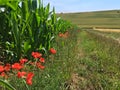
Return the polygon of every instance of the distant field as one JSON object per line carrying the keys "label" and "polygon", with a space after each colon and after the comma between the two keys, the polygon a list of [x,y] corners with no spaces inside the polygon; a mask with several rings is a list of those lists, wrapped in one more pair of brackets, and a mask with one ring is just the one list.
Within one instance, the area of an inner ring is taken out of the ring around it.
{"label": "distant field", "polygon": [[107,11],[101,11],[89,12],[75,13],[63,13],[57,14],[58,17],[62,17],[62,18],[71,22],[74,24],[76,24],[80,27],[89,28],[87,27],[91,28],[93,27],[108,28],[120,28],[120,10],[111,10]]}
{"label": "distant field", "polygon": [[112,38],[116,39],[120,41],[120,30],[103,30],[105,31],[101,30],[92,30],[97,33],[101,33],[103,35],[108,36]]}
{"label": "distant field", "polygon": [[120,29],[109,29],[97,28],[93,28],[93,30],[95,30],[105,32],[120,32]]}

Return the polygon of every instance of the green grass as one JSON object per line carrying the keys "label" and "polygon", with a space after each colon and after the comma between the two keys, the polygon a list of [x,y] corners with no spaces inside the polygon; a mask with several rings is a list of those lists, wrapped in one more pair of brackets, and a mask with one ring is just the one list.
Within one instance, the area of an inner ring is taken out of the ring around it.
{"label": "green grass", "polygon": [[[70,37],[67,38],[63,38],[57,37],[55,42],[57,43],[54,43],[55,49],[57,50],[57,54],[55,55],[50,55],[46,60],[45,67],[47,67],[43,70],[35,70],[31,69],[29,70],[35,74],[35,76],[33,78],[33,85],[28,87],[31,90],[67,90],[68,86],[67,83],[71,77],[71,73],[73,73],[75,67],[74,65],[76,53],[76,45],[75,47],[77,40],[77,35],[76,37],[77,30],[75,29],[74,31],[73,29],[69,31]],[[27,90],[27,89],[25,85],[22,80],[23,79],[18,79],[15,75],[14,77],[10,77],[9,80],[8,80],[11,85],[18,90],[21,90],[21,87],[23,90]],[[30,67],[27,67],[28,71]],[[5,89],[4,89],[2,90],[7,90]]]}
{"label": "green grass", "polygon": [[[112,39],[101,36],[100,34],[95,32],[82,30],[78,30],[74,29],[76,30],[69,30],[70,36],[71,37],[65,38],[56,37],[56,43],[54,43],[55,47],[57,50],[57,54],[54,56],[50,55],[48,59],[46,59],[45,70],[40,70],[34,71],[35,75],[33,79],[33,84],[34,85],[30,86],[30,90],[89,90],[87,89],[96,90],[119,90],[120,88],[120,78],[119,80],[120,72],[120,61],[119,63],[120,55],[120,45]],[[9,81],[17,90],[21,90],[21,88],[26,89],[24,83],[22,83],[21,79],[17,79],[17,77],[13,76]]]}
{"label": "green grass", "polygon": [[[5,1],[0,3],[5,10],[0,12],[0,30],[1,28],[0,35],[0,59],[4,59],[0,63],[0,69],[4,68],[3,67],[3,62],[11,62],[16,62],[19,58],[26,57],[30,55],[32,51],[40,51],[44,49],[45,51],[50,49],[52,47],[56,49],[58,54],[52,55],[54,54],[49,55],[46,53],[46,57],[44,65],[45,65],[45,69],[43,70],[29,66],[27,66],[22,70],[19,71],[33,72],[34,76],[32,82],[33,83],[31,86],[27,86],[25,79],[16,77],[17,72],[13,68],[8,72],[4,69],[0,71],[0,90],[8,90],[7,87],[12,89],[13,87],[17,90],[22,90],[20,89],[27,90],[120,90],[120,44],[112,38],[106,37],[107,35],[111,37],[119,38],[119,34],[111,33],[105,33],[95,32],[91,30],[76,30],[79,28],[73,28],[70,30],[68,30],[70,36],[62,38],[55,36],[60,32],[66,32],[67,28],[71,28],[73,26],[68,22],[62,20],[58,22],[56,21],[55,8],[50,13],[50,7],[49,3],[45,8],[41,3],[38,4],[37,0],[28,0],[30,1],[19,0],[15,2],[9,2],[9,0]],[[110,11],[106,11],[78,13],[74,13],[58,14],[58,16],[75,24],[82,28],[91,28],[95,27],[110,28],[120,28],[120,10],[112,10]],[[8,76],[1,78],[3,70]],[[21,7],[19,7],[19,3],[21,3]],[[52,38],[56,37],[55,40]],[[36,61],[35,65],[37,63],[37,59]],[[38,1],[41,2],[41,0]],[[9,84],[6,83],[9,82]]]}
{"label": "green grass", "polygon": [[80,27],[99,27],[114,28],[120,28],[120,23],[119,25],[120,21],[120,14],[119,10],[110,10],[108,11],[102,11],[88,12],[74,13],[62,13],[57,15],[60,17],[61,17],[66,20],[70,21],[74,24],[76,24]]}
{"label": "green grass", "polygon": [[[29,87],[30,89],[31,90],[90,90],[119,90],[120,88],[120,44],[112,39],[110,38],[105,37],[97,32],[90,31],[84,30],[77,30],[78,28],[74,29],[76,30],[69,30],[69,33],[71,35],[67,38],[63,38],[57,37],[54,44],[56,51],[57,49],[57,53],[55,56],[51,55],[46,59],[45,68],[46,66],[45,70],[40,70],[32,71],[36,74],[35,75],[33,79],[33,85]],[[97,26],[102,27],[102,26],[111,28],[116,27],[114,28],[119,28],[118,24],[120,19],[118,19],[119,13],[114,13],[118,11],[105,11],[101,12],[92,12],[87,14],[83,13],[82,14],[76,13],[76,16],[71,14],[67,14],[70,16],[64,16],[65,18],[70,20],[75,24],[79,24],[88,28],[93,26]],[[21,80],[14,76],[15,77],[12,77],[8,80],[12,86],[13,86],[18,90],[22,90],[20,89],[26,90],[26,86],[25,85]],[[114,22],[109,22],[109,20],[113,20],[114,17],[116,21],[117,22],[113,21]],[[76,17],[79,18],[79,14],[81,19],[75,19]],[[109,17],[107,18],[106,14],[109,14]],[[83,17],[83,23],[82,21],[81,17],[82,19]],[[93,20],[91,19],[96,19],[97,20]],[[114,24],[117,23],[116,25]],[[5,90],[7,89],[2,89]]]}
{"label": "green grass", "polygon": [[79,82],[80,90],[85,90],[89,89],[94,90],[119,90],[120,88],[120,78],[119,80],[120,73],[120,69],[119,71],[120,65],[119,61],[120,57],[120,45],[116,44],[116,42],[112,41],[112,40],[98,35],[94,35],[94,33],[87,31],[81,31],[83,32],[79,33],[79,39],[77,40],[81,40],[80,41],[78,49],[79,48],[78,50],[82,49],[82,58],[81,55],[77,61],[78,62],[76,66],[76,71],[79,75],[80,79]]}
{"label": "green grass", "polygon": [[93,32],[99,33],[106,36],[117,39],[120,39],[120,32],[103,32],[99,31],[95,31]]}

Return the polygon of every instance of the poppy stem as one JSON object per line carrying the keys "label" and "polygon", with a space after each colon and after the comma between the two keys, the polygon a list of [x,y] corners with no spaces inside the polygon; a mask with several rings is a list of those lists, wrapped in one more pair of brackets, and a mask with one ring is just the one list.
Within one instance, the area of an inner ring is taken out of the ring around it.
{"label": "poppy stem", "polygon": [[26,83],[26,82],[23,78],[23,81],[27,89],[28,90],[30,90],[27,84]]}

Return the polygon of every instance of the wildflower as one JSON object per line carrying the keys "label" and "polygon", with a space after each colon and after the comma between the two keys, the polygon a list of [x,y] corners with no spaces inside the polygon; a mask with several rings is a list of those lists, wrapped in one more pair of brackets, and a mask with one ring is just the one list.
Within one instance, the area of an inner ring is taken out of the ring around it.
{"label": "wildflower", "polygon": [[13,69],[15,69],[19,70],[23,68],[23,66],[19,63],[14,63],[12,66]]}
{"label": "wildflower", "polygon": [[22,71],[24,72],[19,72],[17,73],[17,77],[20,78],[24,77],[26,74],[26,72]]}
{"label": "wildflower", "polygon": [[4,71],[4,67],[2,66],[0,66],[0,72],[3,72]]}
{"label": "wildflower", "polygon": [[34,66],[35,64],[35,62],[31,62],[30,60],[30,65]]}
{"label": "wildflower", "polygon": [[45,61],[45,59],[41,57],[40,60],[40,62],[44,63]]}
{"label": "wildflower", "polygon": [[29,73],[28,73],[26,78],[26,82],[28,85],[32,85],[32,79],[34,75],[35,74],[31,72]]}
{"label": "wildflower", "polygon": [[55,54],[56,54],[56,50],[54,48],[50,48],[49,52],[50,50],[50,53]]}
{"label": "wildflower", "polygon": [[43,55],[41,53],[37,52],[32,52],[32,56],[35,58],[39,58]]}
{"label": "wildflower", "polygon": [[27,62],[29,60],[25,59],[20,59],[20,64],[23,64]]}
{"label": "wildflower", "polygon": [[64,35],[65,34],[59,33],[59,37],[63,37]]}
{"label": "wildflower", "polygon": [[41,65],[41,63],[39,62],[37,62],[36,65],[37,66]]}
{"label": "wildflower", "polygon": [[8,78],[7,74],[4,72],[3,71],[0,75],[1,76],[7,78]]}
{"label": "wildflower", "polygon": [[39,65],[38,68],[43,69],[46,67],[42,65]]}
{"label": "wildflower", "polygon": [[6,71],[10,71],[11,67],[11,66],[8,62],[4,67],[5,72]]}
{"label": "wildflower", "polygon": [[38,62],[37,61],[36,65],[38,68],[43,69],[46,67],[40,64],[42,63]]}
{"label": "wildflower", "polygon": [[0,75],[0,76],[4,77],[5,76],[5,72],[2,72]]}

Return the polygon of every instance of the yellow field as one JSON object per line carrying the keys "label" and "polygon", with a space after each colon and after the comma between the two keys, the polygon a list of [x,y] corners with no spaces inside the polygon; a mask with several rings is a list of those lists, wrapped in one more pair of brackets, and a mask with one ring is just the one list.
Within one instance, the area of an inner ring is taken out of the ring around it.
{"label": "yellow field", "polygon": [[120,29],[104,29],[100,28],[102,29],[98,28],[100,29],[96,28],[93,28],[93,30],[95,30],[105,32],[120,32]]}

